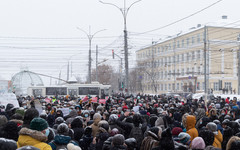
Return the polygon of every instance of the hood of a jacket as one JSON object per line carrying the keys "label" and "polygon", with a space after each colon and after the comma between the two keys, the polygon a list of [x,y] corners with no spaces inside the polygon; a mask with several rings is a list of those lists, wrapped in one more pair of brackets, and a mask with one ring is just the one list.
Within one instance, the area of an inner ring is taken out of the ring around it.
{"label": "hood of a jacket", "polygon": [[186,125],[187,125],[186,129],[188,130],[194,128],[195,128],[196,120],[195,116],[191,115],[189,115],[188,117],[187,115],[186,121]]}
{"label": "hood of a jacket", "polygon": [[71,139],[71,137],[62,135],[56,135],[54,139],[54,141],[56,144],[60,144],[64,145],[69,143]]}

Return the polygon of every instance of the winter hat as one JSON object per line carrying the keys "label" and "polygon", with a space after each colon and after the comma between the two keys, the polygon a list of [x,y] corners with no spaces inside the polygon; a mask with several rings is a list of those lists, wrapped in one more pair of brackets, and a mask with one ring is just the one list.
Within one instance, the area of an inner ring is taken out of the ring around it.
{"label": "winter hat", "polygon": [[157,116],[151,116],[149,120],[150,126],[153,127],[155,126],[155,123],[158,118]]}
{"label": "winter hat", "polygon": [[208,130],[203,130],[199,132],[199,137],[202,137],[204,141],[206,146],[212,145],[214,141],[214,136],[213,132],[212,132]]}
{"label": "winter hat", "polygon": [[164,117],[159,117],[155,122],[155,126],[158,126],[162,128],[163,131],[166,127],[167,129],[167,122]]}
{"label": "winter hat", "polygon": [[30,129],[40,131],[46,130],[44,129],[48,128],[48,124],[47,121],[41,118],[35,118],[31,121],[30,125]]}
{"label": "winter hat", "polygon": [[8,120],[5,115],[0,115],[0,127],[4,125],[8,122]]}
{"label": "winter hat", "polygon": [[107,121],[103,120],[101,120],[98,124],[99,130],[103,131],[101,132],[106,132],[104,131],[108,132],[109,128],[109,125]]}
{"label": "winter hat", "polygon": [[111,136],[113,136],[117,134],[119,134],[119,130],[117,128],[113,128],[110,133]]}
{"label": "winter hat", "polygon": [[208,129],[214,133],[216,136],[218,134],[217,130],[217,126],[214,122],[210,122],[206,125],[207,129]]}
{"label": "winter hat", "polygon": [[32,146],[25,146],[17,149],[18,150],[41,150],[37,148]]}
{"label": "winter hat", "polygon": [[139,113],[142,115],[146,115],[147,113],[148,112],[144,110],[140,110]]}
{"label": "winter hat", "polygon": [[108,121],[111,122],[115,122],[118,118],[119,117],[115,114],[111,114]]}
{"label": "winter hat", "polygon": [[15,113],[16,114],[18,114],[22,116],[23,118],[24,116],[25,110],[20,108],[16,110]]}
{"label": "winter hat", "polygon": [[91,136],[92,132],[92,128],[89,126],[87,126],[84,131],[84,134],[87,136]]}
{"label": "winter hat", "polygon": [[196,137],[196,139],[195,137],[191,143],[191,148],[193,149],[204,150],[205,148],[205,144],[204,140],[200,137]]}
{"label": "winter hat", "polygon": [[82,150],[80,147],[75,145],[71,143],[67,144],[67,149],[70,150]]}
{"label": "winter hat", "polygon": [[178,136],[179,134],[179,133],[183,132],[182,128],[178,127],[176,127],[172,129],[172,135],[174,136]]}
{"label": "winter hat", "polygon": [[232,136],[229,140],[226,147],[227,150],[238,150],[240,146],[240,138],[236,136]]}
{"label": "winter hat", "polygon": [[83,121],[82,123],[81,119],[77,118],[73,118],[75,119],[71,122],[71,126],[72,130],[74,128],[83,128]]}
{"label": "winter hat", "polygon": [[24,124],[25,124],[29,125],[33,118],[38,117],[39,117],[39,113],[37,109],[33,108],[31,108],[27,110],[24,115],[24,120],[23,118]]}
{"label": "winter hat", "polygon": [[55,124],[60,124],[65,122],[63,118],[61,117],[57,117],[55,120]]}
{"label": "winter hat", "polygon": [[3,138],[0,138],[0,149],[3,150],[16,150],[17,149],[17,145],[16,141]]}
{"label": "winter hat", "polygon": [[185,144],[189,141],[191,137],[188,133],[182,132],[178,135],[178,137],[181,143]]}
{"label": "winter hat", "polygon": [[114,146],[121,145],[123,145],[125,140],[124,136],[121,134],[117,134],[113,136],[112,142]]}
{"label": "winter hat", "polygon": [[135,138],[129,138],[125,140],[125,143],[129,149],[133,149],[136,148],[137,142]]}
{"label": "winter hat", "polygon": [[64,123],[60,123],[62,124],[58,125],[57,129],[57,133],[62,135],[66,135],[66,137],[69,133],[69,129],[67,125]]}

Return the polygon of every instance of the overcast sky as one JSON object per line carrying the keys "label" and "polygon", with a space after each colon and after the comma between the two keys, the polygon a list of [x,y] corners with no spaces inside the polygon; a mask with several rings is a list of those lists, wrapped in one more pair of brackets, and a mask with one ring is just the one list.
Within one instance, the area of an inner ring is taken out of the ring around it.
{"label": "overcast sky", "polygon": [[[97,33],[92,42],[93,68],[95,68],[95,46],[99,45],[99,62],[107,58],[106,64],[112,64],[118,71],[119,63],[118,58],[112,59],[112,48],[118,54],[123,57],[123,19],[122,15],[118,9],[112,6],[103,4],[96,0],[0,0],[0,61],[0,75],[2,79],[10,80],[15,73],[19,72],[21,67],[27,66],[30,71],[32,71],[58,77],[60,70],[62,70],[62,78],[66,78],[66,67],[68,59],[73,63],[73,75],[80,75],[83,77],[87,75],[88,53],[88,40],[86,35],[81,31],[76,28],[78,27],[88,32],[90,24],[92,34],[100,30],[105,29],[107,30]],[[134,68],[135,57],[135,51],[146,45],[151,43],[152,40],[156,41],[169,35],[175,35],[181,31],[185,31],[192,27],[196,27],[199,24],[205,24],[220,20],[222,15],[227,15],[232,22],[240,20],[239,12],[240,0],[223,0],[215,5],[187,19],[166,28],[143,34],[137,34],[162,27],[196,12],[218,1],[219,0],[143,0],[135,5],[130,10],[127,19],[127,27],[129,35],[130,68]],[[123,0],[102,0],[105,2],[111,2],[122,8],[123,4]],[[128,6],[135,0],[126,0]],[[46,85],[49,84],[49,79],[43,78]]]}

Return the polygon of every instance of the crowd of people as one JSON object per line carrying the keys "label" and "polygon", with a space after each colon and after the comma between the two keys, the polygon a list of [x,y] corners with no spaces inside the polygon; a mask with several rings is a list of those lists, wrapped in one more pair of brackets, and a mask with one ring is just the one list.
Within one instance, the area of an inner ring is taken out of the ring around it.
{"label": "crowd of people", "polygon": [[[215,98],[206,102],[202,99],[190,99],[192,98],[183,99],[171,97],[142,95],[125,97],[122,95],[116,95],[109,97],[105,104],[92,103],[90,99],[84,103],[80,100],[71,100],[67,98],[62,99],[56,103],[50,103],[42,106],[44,110],[40,112],[36,109],[33,101],[28,105],[23,101],[20,108],[15,108],[11,103],[6,106],[0,105],[0,150],[61,150],[59,149],[68,150],[189,150],[240,150],[240,104],[236,98],[230,99],[231,98],[224,99],[220,97]],[[62,108],[68,109],[68,113],[62,111]]]}

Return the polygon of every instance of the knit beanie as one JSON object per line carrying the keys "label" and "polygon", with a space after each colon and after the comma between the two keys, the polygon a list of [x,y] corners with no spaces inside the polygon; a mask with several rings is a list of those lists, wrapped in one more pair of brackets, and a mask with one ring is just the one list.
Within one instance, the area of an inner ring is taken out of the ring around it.
{"label": "knit beanie", "polygon": [[172,130],[172,134],[173,136],[177,136],[182,132],[183,132],[182,128],[178,127],[174,127]]}
{"label": "knit beanie", "polygon": [[217,134],[217,125],[213,122],[209,122],[206,126],[208,129],[209,130],[213,132],[215,134]]}
{"label": "knit beanie", "polygon": [[64,123],[60,123],[62,124],[58,125],[57,130],[58,135],[59,134],[68,136],[69,134],[69,130],[68,126]]}
{"label": "knit beanie", "polygon": [[117,134],[113,136],[112,142],[114,146],[121,145],[123,145],[125,140],[124,136],[121,134]]}
{"label": "knit beanie", "polygon": [[196,137],[196,139],[195,137],[191,143],[191,148],[194,149],[204,150],[205,148],[205,144],[204,140],[200,137]]}
{"label": "knit beanie", "polygon": [[188,133],[182,132],[178,135],[178,137],[181,143],[185,144],[189,141],[191,137]]}
{"label": "knit beanie", "polygon": [[40,131],[46,130],[44,129],[48,128],[48,124],[47,121],[41,118],[35,118],[31,121],[30,125],[30,129]]}
{"label": "knit beanie", "polygon": [[20,114],[23,118],[24,116],[25,110],[20,108],[16,110],[15,114]]}
{"label": "knit beanie", "polygon": [[202,137],[204,141],[206,146],[212,145],[214,141],[214,136],[213,132],[212,132],[208,130],[203,130],[199,132],[199,137]]}

